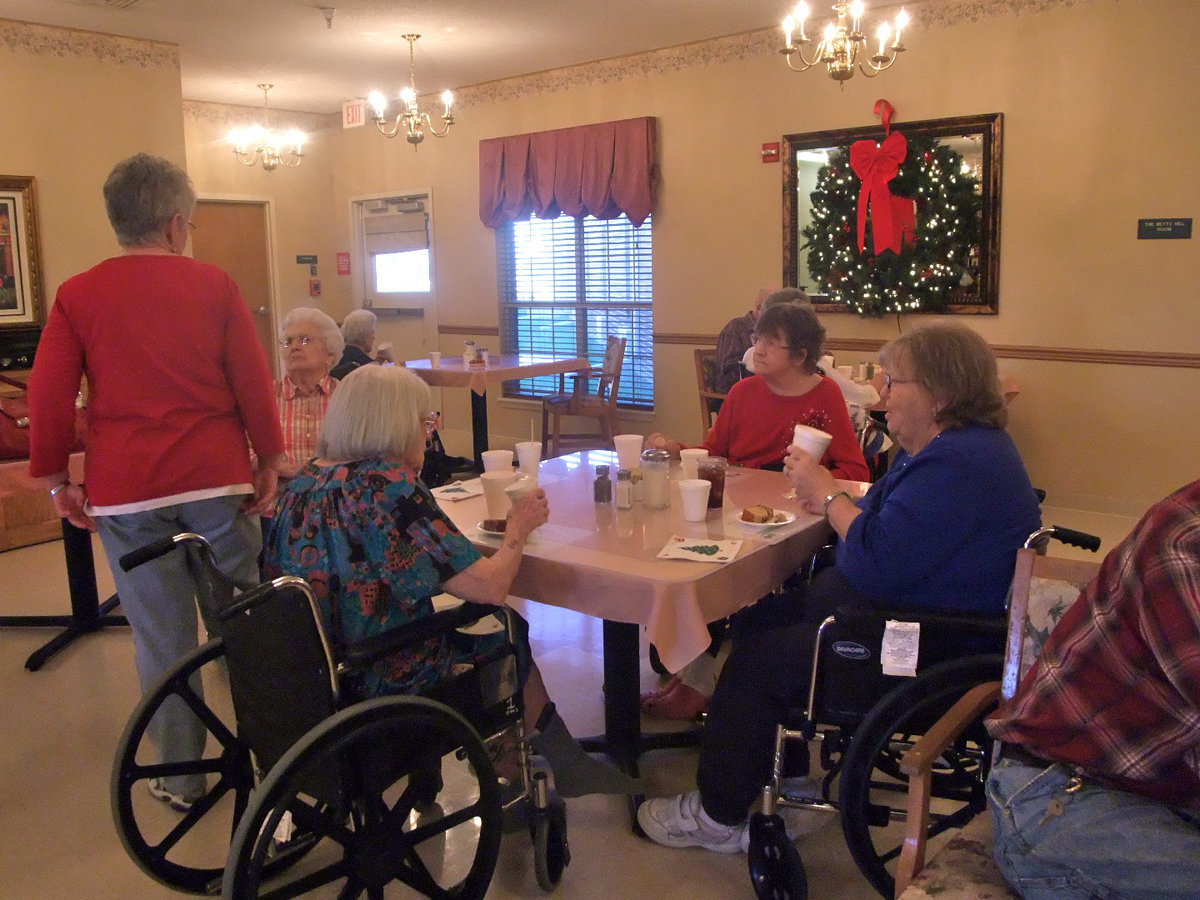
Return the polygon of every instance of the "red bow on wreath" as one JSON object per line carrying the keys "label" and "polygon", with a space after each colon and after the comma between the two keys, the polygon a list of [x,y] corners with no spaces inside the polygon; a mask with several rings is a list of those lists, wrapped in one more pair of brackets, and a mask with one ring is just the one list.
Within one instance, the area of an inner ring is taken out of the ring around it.
{"label": "red bow on wreath", "polygon": [[912,201],[892,195],[887,184],[896,176],[907,153],[907,141],[900,132],[890,132],[890,122],[894,108],[888,101],[880,99],[875,106],[875,113],[881,115],[887,136],[881,144],[868,139],[852,143],[850,150],[850,166],[862,181],[857,211],[858,245],[860,252],[865,249],[865,234],[868,206],[871,214],[874,250],[875,256],[888,248],[900,254],[905,232],[915,231],[915,217]]}

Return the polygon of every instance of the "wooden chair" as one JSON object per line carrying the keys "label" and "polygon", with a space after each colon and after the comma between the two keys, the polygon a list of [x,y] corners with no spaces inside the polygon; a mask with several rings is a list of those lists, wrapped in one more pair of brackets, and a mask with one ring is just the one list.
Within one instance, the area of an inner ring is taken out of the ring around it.
{"label": "wooden chair", "polygon": [[[593,447],[597,442],[606,448],[613,448],[613,438],[618,426],[617,396],[623,368],[626,339],[609,335],[603,363],[600,369],[571,375],[574,389],[543,397],[542,416],[542,447],[549,447],[549,456],[558,456],[562,451],[563,439]],[[599,434],[592,432],[562,433],[561,420],[563,416],[592,417],[598,421]],[[560,375],[560,390],[565,386],[564,377]],[[594,380],[594,391],[589,388]]]}
{"label": "wooden chair", "polygon": [[1018,683],[1040,653],[1047,637],[1100,567],[1097,562],[1046,557],[1029,548],[1018,551],[1010,602],[1009,624],[1002,681],[984,683],[967,692],[903,757],[899,768],[909,777],[905,835],[895,875],[895,897],[916,900],[936,896],[941,899],[1014,896],[991,861],[990,811],[985,810],[948,842],[925,868],[926,842],[930,819],[930,794],[936,761],[965,729],[1014,694]]}
{"label": "wooden chair", "polygon": [[702,422],[701,441],[706,437],[727,394],[716,391],[716,378],[717,352],[715,348],[696,348],[694,354],[696,376]]}

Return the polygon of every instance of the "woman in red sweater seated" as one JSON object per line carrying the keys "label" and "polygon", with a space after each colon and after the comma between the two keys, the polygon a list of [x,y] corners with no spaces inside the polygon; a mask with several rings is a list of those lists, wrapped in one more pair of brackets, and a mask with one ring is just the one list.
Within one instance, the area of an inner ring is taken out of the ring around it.
{"label": "woman in red sweater seated", "polygon": [[[857,439],[844,396],[835,382],[817,371],[825,333],[811,305],[805,302],[772,303],[768,296],[758,321],[753,349],[754,375],[737,382],[731,389],[702,447],[713,455],[727,457],[731,465],[781,470],[796,424],[804,424],[831,434],[833,438],[821,462],[835,477],[856,481],[869,481],[869,471]],[[643,711],[662,718],[691,719],[706,709],[720,669],[719,651],[723,634],[715,634],[713,646],[657,691],[643,695]],[[652,433],[647,442],[677,456],[684,445],[662,435]]]}
{"label": "woman in red sweater seated", "polygon": [[[729,392],[715,422],[702,446],[712,455],[727,457],[731,465],[781,470],[796,424],[808,425],[831,434],[833,439],[821,462],[838,478],[865,482],[870,477],[840,388],[817,369],[825,332],[809,303],[785,303],[776,305],[765,304],[757,326],[753,350],[756,375],[738,381]],[[657,433],[647,438],[650,446],[659,446],[676,456],[685,445]]]}

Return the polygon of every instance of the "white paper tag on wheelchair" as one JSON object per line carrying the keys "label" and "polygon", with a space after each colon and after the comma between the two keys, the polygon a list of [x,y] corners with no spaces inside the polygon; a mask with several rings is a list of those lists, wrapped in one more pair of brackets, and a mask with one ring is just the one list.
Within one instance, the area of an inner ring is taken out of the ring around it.
{"label": "white paper tag on wheelchair", "polygon": [[914,622],[887,620],[881,650],[882,671],[886,675],[912,677],[916,676],[920,639],[920,623]]}

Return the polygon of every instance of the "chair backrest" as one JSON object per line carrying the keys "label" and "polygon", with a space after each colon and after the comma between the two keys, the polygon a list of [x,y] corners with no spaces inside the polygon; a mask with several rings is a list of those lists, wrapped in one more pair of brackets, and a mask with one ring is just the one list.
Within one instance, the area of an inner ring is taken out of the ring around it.
{"label": "chair backrest", "polygon": [[701,413],[702,435],[707,434],[726,395],[716,390],[717,360],[717,348],[695,348],[694,356],[697,386]]}
{"label": "chair backrest", "polygon": [[609,335],[604,358],[597,386],[597,395],[606,401],[608,405],[615,407],[622,373],[626,342],[625,338]]}
{"label": "chair backrest", "polygon": [[1095,561],[1066,559],[1039,555],[1034,549],[1020,549],[1018,553],[1011,593],[1009,630],[1006,642],[1005,663],[1001,688],[1002,699],[1013,697],[1020,680],[1040,653],[1050,633],[1087,584],[1094,578],[1099,568],[1099,563]]}

